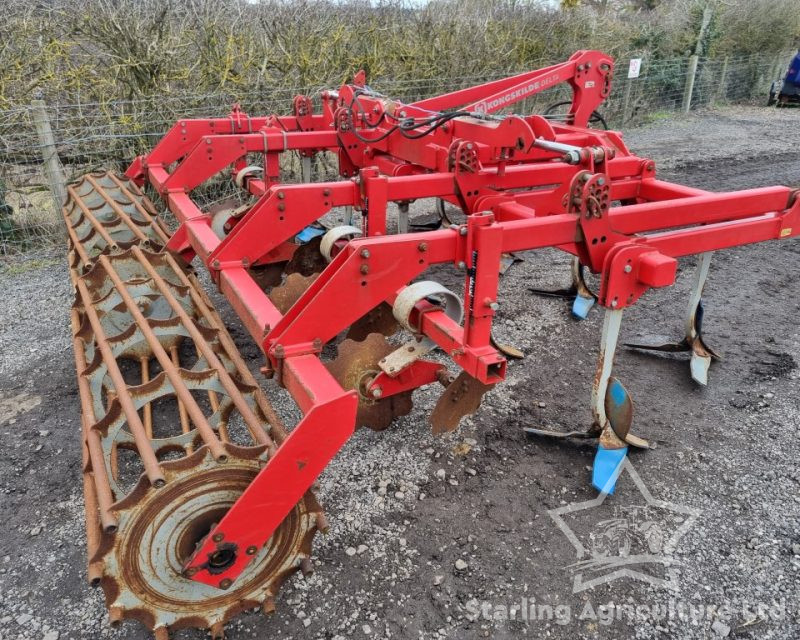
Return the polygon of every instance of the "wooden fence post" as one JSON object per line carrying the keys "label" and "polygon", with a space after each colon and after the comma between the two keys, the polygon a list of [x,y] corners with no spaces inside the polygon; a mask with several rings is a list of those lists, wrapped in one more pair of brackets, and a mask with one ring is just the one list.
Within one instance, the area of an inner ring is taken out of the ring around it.
{"label": "wooden fence post", "polygon": [[632,86],[632,79],[628,78],[626,84],[624,93],[623,104],[622,123],[624,126],[627,122],[629,117]]}
{"label": "wooden fence post", "polygon": [[721,72],[717,89],[717,101],[725,101],[727,97],[727,78],[729,62],[729,56],[725,56]]}
{"label": "wooden fence post", "polygon": [[688,113],[690,109],[699,59],[699,55],[692,55],[689,59],[689,63],[687,71],[687,75],[684,90],[682,109],[683,113]]}
{"label": "wooden fence post", "polygon": [[66,191],[65,180],[60,160],[58,155],[45,101],[41,99],[33,99],[32,104],[32,112],[40,143],[45,171],[46,175],[54,201],[56,218],[60,219],[61,208],[66,200]]}

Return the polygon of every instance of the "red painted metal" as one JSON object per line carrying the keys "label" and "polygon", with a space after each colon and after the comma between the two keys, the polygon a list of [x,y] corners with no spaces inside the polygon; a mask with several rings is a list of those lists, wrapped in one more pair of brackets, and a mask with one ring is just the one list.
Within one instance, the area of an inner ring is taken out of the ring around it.
{"label": "red painted metal", "polygon": [[[168,247],[188,259],[199,256],[268,359],[268,368],[291,394],[305,414],[288,439],[189,561],[186,574],[213,586],[236,578],[250,559],[243,550],[263,545],[288,511],[352,433],[357,403],[355,392],[342,390],[318,358],[324,344],[383,301],[391,304],[402,289],[434,264],[450,264],[465,271],[464,320],[460,325],[439,310],[418,314],[417,328],[472,376],[489,385],[503,380],[506,360],[491,344],[490,332],[497,301],[500,254],[554,246],[577,257],[601,277],[600,305],[620,309],[631,305],[650,288],[672,285],[680,256],[800,234],[800,197],[786,186],[727,193],[713,193],[657,180],[654,161],[632,155],[616,132],[587,129],[589,116],[609,94],[613,69],[612,60],[598,51],[580,51],[565,63],[410,104],[388,99],[367,88],[362,74],[353,84],[322,93],[320,113],[313,113],[309,97],[297,96],[291,116],[250,117],[236,107],[228,118],[179,121],[150,154],[136,159],[126,174],[138,183],[150,182],[180,223]],[[248,273],[250,265],[280,260],[297,233],[335,207],[352,206],[363,212],[363,236],[342,246],[328,266],[286,313],[282,315]],[[222,170],[235,175],[253,154],[259,154],[265,168],[263,178],[246,180],[242,186],[259,199],[221,240],[211,229],[210,218],[191,200],[191,191]],[[386,236],[387,205],[436,196],[460,207],[468,217],[466,224],[436,231]],[[305,156],[327,151],[338,155],[340,180],[311,184],[280,184],[278,157],[291,149]],[[549,121],[540,115],[491,115],[562,82],[570,85],[574,96],[567,123]],[[381,373],[370,385],[392,395],[435,381],[441,366],[420,361],[395,378]],[[238,548],[237,560],[227,569],[210,574],[204,562],[216,549],[215,537]]]}

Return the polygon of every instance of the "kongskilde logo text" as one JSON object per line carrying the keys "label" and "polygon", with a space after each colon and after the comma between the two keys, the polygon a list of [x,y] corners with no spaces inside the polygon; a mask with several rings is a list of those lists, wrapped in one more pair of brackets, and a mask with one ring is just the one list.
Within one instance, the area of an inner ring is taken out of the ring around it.
{"label": "kongskilde logo text", "polygon": [[558,76],[551,76],[531,83],[491,100],[478,103],[475,107],[475,111],[482,113],[486,113],[491,111],[506,104],[512,103],[525,96],[546,87],[556,83],[558,80]]}

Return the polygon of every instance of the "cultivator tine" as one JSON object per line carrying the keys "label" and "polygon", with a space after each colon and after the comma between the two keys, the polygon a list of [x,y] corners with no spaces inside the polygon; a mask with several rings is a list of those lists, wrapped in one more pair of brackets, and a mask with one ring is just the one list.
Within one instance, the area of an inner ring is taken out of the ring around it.
{"label": "cultivator tine", "polygon": [[502,253],[500,260],[499,272],[501,275],[505,275],[513,264],[523,261],[523,258],[513,253]]}
{"label": "cultivator tine", "polygon": [[196,545],[246,488],[288,435],[239,355],[218,316],[194,279],[167,253],[146,251],[143,247],[157,247],[166,239],[160,226],[149,216],[149,205],[136,187],[108,173],[90,175],[71,187],[63,211],[71,236],[71,278],[77,295],[72,312],[73,343],[83,417],[85,506],[90,580],[104,587],[112,623],[135,617],[150,627],[158,638],[169,638],[169,628],[201,625],[220,638],[225,620],[244,606],[259,606],[289,574],[305,564],[321,512],[312,494],[306,494],[263,548],[256,549],[245,579],[223,592],[187,579],[180,571]]}
{"label": "cultivator tine", "polygon": [[581,439],[598,438],[598,446],[593,466],[592,485],[600,491],[613,494],[617,477],[629,445],[638,448],[654,448],[649,442],[631,433],[631,427],[633,419],[633,403],[627,391],[619,380],[611,375],[622,317],[622,310],[606,310],[601,341],[601,348],[592,390],[592,403],[593,423],[588,431],[561,432],[524,426],[523,430],[530,435],[552,437],[562,439],[572,438]]}
{"label": "cultivator tine", "polygon": [[554,297],[572,300],[571,312],[576,319],[585,319],[597,300],[597,296],[591,292],[585,279],[584,268],[577,257],[573,257],[571,264],[571,273],[572,283],[569,288],[552,290],[532,288],[528,289],[534,294],[547,297]]}
{"label": "cultivator tine", "polygon": [[398,205],[398,215],[397,232],[403,234],[408,233],[409,229],[409,202],[403,202]]}
{"label": "cultivator tine", "polygon": [[462,371],[446,388],[444,392],[440,397],[430,417],[430,422],[434,434],[441,434],[455,430],[463,418],[474,413],[479,408],[484,395],[495,386],[485,384],[470,375],[466,371]]}
{"label": "cultivator tine", "polygon": [[706,386],[708,381],[708,373],[712,360],[720,359],[720,356],[707,346],[703,338],[702,330],[704,310],[702,300],[702,294],[707,278],[713,252],[707,252],[700,255],[694,278],[687,315],[685,336],[682,341],[655,345],[636,343],[625,343],[626,347],[646,351],[668,353],[690,353],[690,371],[692,379],[697,383]]}
{"label": "cultivator tine", "polygon": [[490,344],[505,356],[510,359],[517,360],[524,359],[525,355],[520,349],[508,344],[498,342],[494,337],[490,335]]}
{"label": "cultivator tine", "polygon": [[630,398],[622,385],[611,376],[612,367],[622,320],[622,310],[606,310],[601,338],[601,347],[592,392],[592,405],[593,421],[601,430],[593,467],[592,485],[601,492],[613,493],[620,466],[627,452],[627,446],[624,439],[628,434],[632,417],[632,407]]}

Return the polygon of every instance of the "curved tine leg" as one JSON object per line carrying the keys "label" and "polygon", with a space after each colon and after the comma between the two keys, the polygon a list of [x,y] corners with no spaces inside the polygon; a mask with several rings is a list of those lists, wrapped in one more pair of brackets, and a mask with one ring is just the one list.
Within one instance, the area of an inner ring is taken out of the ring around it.
{"label": "curved tine leg", "polygon": [[572,262],[572,273],[573,281],[576,292],[572,307],[572,312],[573,316],[579,319],[585,319],[597,300],[597,296],[591,292],[586,282],[584,267],[576,256]]}
{"label": "curved tine leg", "polygon": [[596,302],[597,298],[590,290],[585,280],[584,273],[584,267],[580,263],[579,259],[576,257],[572,259],[571,270],[572,283],[568,288],[556,289],[552,290],[536,288],[529,288],[529,291],[537,295],[548,297],[554,297],[572,300],[571,312],[576,319],[585,319],[589,312]]}
{"label": "curved tine leg", "polygon": [[720,357],[704,343],[702,335],[703,310],[702,295],[707,278],[713,252],[700,253],[698,265],[696,269],[688,306],[685,329],[685,336],[682,341],[661,344],[625,343],[626,347],[648,351],[654,351],[671,353],[691,352],[690,371],[693,380],[699,384],[706,385],[711,361]]}
{"label": "curved tine leg", "polygon": [[685,343],[691,352],[690,365],[690,370],[693,380],[699,384],[706,385],[708,380],[708,373],[712,359],[718,359],[717,354],[705,345],[702,335],[702,328],[704,312],[702,301],[702,294],[707,278],[713,252],[707,252],[700,255],[687,313]]}
{"label": "curved tine leg", "polygon": [[402,234],[408,233],[409,229],[409,205],[406,201],[405,203],[398,204],[398,212],[397,233]]}
{"label": "curved tine leg", "polygon": [[[606,399],[611,381],[611,373],[622,320],[622,310],[614,310],[606,309],[601,339],[601,347],[592,392],[592,413],[595,424],[600,427],[601,431],[593,466],[592,483],[595,488],[603,493],[613,494],[618,477],[628,448],[626,443],[617,433],[613,426],[606,409],[607,404]],[[621,406],[630,401],[620,384],[623,398],[616,385],[612,385],[612,405],[617,404]],[[620,424],[616,426],[626,437],[630,424],[629,418],[627,426]],[[612,406],[611,416],[616,418],[617,414],[616,406]]]}

